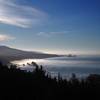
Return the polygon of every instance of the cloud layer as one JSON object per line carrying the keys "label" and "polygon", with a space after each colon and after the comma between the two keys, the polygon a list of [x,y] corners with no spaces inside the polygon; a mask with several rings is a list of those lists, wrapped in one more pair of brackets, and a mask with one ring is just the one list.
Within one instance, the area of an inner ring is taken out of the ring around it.
{"label": "cloud layer", "polygon": [[33,7],[23,5],[19,5],[17,2],[16,4],[17,0],[0,0],[0,23],[8,24],[13,25],[14,25],[25,28],[31,27],[33,25],[40,24],[40,23],[44,18],[45,20],[46,15],[45,13],[41,11],[36,9]]}
{"label": "cloud layer", "polygon": [[37,33],[38,36],[49,37],[56,35],[62,35],[70,32],[68,31],[64,31],[60,32],[41,32]]}
{"label": "cloud layer", "polygon": [[12,40],[15,38],[9,35],[4,34],[0,34],[0,42]]}

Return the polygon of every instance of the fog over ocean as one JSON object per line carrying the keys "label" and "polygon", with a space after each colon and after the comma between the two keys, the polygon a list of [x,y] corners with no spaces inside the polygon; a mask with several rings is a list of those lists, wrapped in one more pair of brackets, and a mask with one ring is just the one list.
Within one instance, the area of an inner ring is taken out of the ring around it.
{"label": "fog over ocean", "polygon": [[[100,74],[100,56],[80,56],[76,57],[58,57],[43,59],[26,59],[22,60],[14,61],[11,63],[18,64],[21,69],[24,69],[28,71],[32,71],[34,68],[33,66],[29,65],[27,65],[27,63],[31,63],[32,61],[37,63],[39,65],[43,65],[44,69],[53,76],[57,76],[59,72],[63,78],[70,77],[72,73],[74,73],[78,76],[76,77],[82,77],[86,76],[90,74]],[[22,65],[25,64],[25,66]]]}

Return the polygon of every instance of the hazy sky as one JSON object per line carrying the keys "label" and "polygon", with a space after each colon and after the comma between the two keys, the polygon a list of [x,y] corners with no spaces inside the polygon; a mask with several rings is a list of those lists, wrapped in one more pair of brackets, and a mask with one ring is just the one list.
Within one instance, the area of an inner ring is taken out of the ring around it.
{"label": "hazy sky", "polygon": [[6,45],[12,47],[28,50],[32,50],[39,51],[54,53],[84,53],[88,54],[91,53],[96,54],[100,54],[100,0],[0,0],[0,45]]}

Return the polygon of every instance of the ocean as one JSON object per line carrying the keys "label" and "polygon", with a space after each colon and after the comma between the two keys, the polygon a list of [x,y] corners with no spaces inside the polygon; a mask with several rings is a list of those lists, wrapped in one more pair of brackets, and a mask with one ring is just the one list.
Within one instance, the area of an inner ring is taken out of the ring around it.
{"label": "ocean", "polygon": [[[45,71],[53,76],[58,76],[58,73],[60,73],[60,75],[64,78],[66,78],[71,77],[72,73],[75,73],[77,77],[85,77],[89,75],[90,74],[100,74],[100,56],[78,56],[76,57],[58,57],[43,59],[27,59],[14,61],[11,63],[16,64],[18,64],[18,68],[19,67],[23,70],[31,71],[35,69],[34,68],[32,65],[29,65],[32,61],[37,63],[38,65],[42,65],[44,69],[45,70],[47,70]],[[28,65],[26,64],[29,63]],[[24,64],[26,65],[23,65]]]}

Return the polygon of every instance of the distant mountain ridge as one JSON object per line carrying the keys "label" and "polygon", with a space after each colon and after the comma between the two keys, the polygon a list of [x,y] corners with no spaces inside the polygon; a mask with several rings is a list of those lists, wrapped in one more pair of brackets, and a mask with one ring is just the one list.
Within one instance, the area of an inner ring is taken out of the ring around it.
{"label": "distant mountain ridge", "polygon": [[28,59],[36,59],[47,58],[52,57],[56,57],[59,55],[53,54],[48,54],[39,52],[29,51],[25,51],[17,49],[12,48],[5,46],[0,46],[0,61],[5,62],[9,62],[15,60]]}

